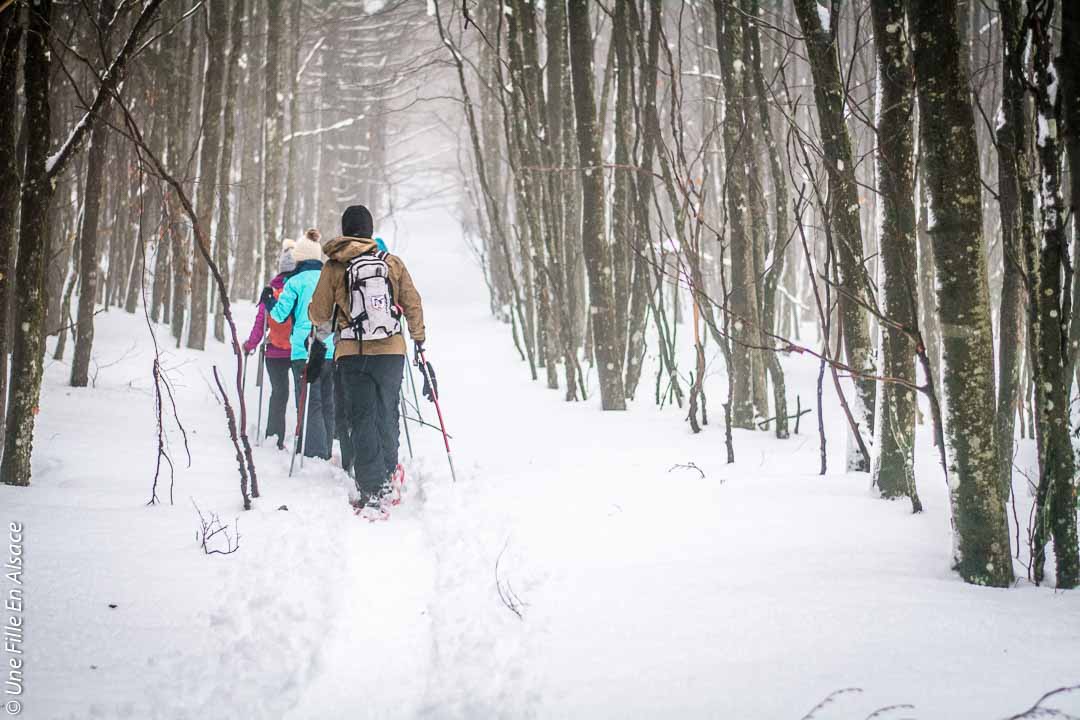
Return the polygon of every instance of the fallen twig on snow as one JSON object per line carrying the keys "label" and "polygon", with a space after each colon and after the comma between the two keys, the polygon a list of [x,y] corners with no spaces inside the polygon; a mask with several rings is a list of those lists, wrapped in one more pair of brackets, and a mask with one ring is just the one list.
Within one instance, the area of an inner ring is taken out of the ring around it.
{"label": "fallen twig on snow", "polygon": [[514,591],[510,585],[509,581],[504,582],[500,577],[499,572],[501,560],[509,544],[509,539],[507,539],[495,562],[495,579],[497,592],[502,603],[521,620],[523,620],[523,614],[522,610],[525,604]]}
{"label": "fallen twig on snow", "polygon": [[[230,534],[228,525],[221,522],[219,516],[215,513],[211,513],[208,521],[192,498],[191,502],[199,517],[200,529],[196,531],[196,540],[206,555],[218,554],[227,555],[236,552],[239,548],[240,535],[238,529],[238,518],[233,521],[234,534]],[[213,539],[219,535],[224,538],[225,550],[211,547]]]}
{"label": "fallen twig on snow", "polygon": [[1043,703],[1053,697],[1080,691],[1080,684],[1058,688],[1044,693],[1032,706],[1022,713],[1010,716],[1004,720],[1018,720],[1034,718],[1060,718],[1066,720],[1078,720],[1078,716],[1053,708],[1044,707]]}
{"label": "fallen twig on snow", "polygon": [[689,462],[685,464],[677,464],[668,469],[668,473],[678,469],[682,469],[693,470],[699,473],[700,479],[705,479],[706,477],[705,473],[693,462]]}

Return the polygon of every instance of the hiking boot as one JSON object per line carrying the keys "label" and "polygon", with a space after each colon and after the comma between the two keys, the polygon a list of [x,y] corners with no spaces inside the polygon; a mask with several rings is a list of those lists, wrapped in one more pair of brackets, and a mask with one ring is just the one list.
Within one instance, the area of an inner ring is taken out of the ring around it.
{"label": "hiking boot", "polygon": [[380,493],[369,496],[363,506],[355,512],[357,515],[372,522],[380,520],[387,520],[389,517],[389,512]]}

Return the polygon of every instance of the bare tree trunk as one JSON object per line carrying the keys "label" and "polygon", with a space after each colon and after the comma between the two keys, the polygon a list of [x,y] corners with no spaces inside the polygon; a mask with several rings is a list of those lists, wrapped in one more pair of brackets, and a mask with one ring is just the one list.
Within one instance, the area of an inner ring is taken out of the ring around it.
{"label": "bare tree trunk", "polygon": [[883,384],[878,432],[880,451],[874,469],[874,483],[885,498],[908,496],[916,513],[921,509],[914,478],[914,444],[916,397],[911,385],[915,383],[914,344],[910,333],[916,328],[918,289],[916,283],[917,264],[914,171],[914,79],[909,52],[902,0],[872,0],[871,5],[874,38],[879,66],[880,94],[877,135],[877,173],[883,211],[880,243],[884,273],[884,312],[890,323],[882,323],[884,373],[895,381]]}
{"label": "bare tree trunk", "polygon": [[994,436],[995,409],[992,335],[981,211],[978,154],[973,111],[960,66],[960,42],[956,19],[956,0],[912,0],[909,9],[911,34],[915,40],[914,62],[917,81],[924,168],[934,215],[929,230],[934,245],[939,311],[944,340],[946,432],[951,452],[948,471],[955,534],[954,559],[956,570],[969,583],[1006,587],[1013,581],[1008,523],[1000,485],[999,459]]}
{"label": "bare tree trunk", "polygon": [[[15,263],[16,220],[18,213],[20,178],[17,136],[19,131],[16,111],[0,112],[0,281],[0,375],[0,452],[2,452],[6,438],[6,428],[9,354],[12,342],[13,329],[9,322],[11,317]],[[0,38],[3,42],[0,58],[0,106],[12,110],[17,106],[17,77],[19,49],[23,34],[21,25],[16,18],[16,11],[0,13]]]}
{"label": "bare tree trunk", "polygon": [[1043,580],[1046,537],[1052,535],[1058,588],[1074,588],[1080,581],[1080,552],[1078,545],[1076,513],[1075,458],[1071,441],[1067,365],[1072,271],[1065,228],[1066,211],[1061,193],[1061,158],[1057,130],[1061,123],[1061,95],[1052,58],[1053,52],[1052,26],[1055,14],[1055,2],[1041,3],[1028,0],[1028,16],[1034,19],[1032,27],[1036,84],[1035,94],[1039,128],[1037,150],[1042,170],[1042,237],[1039,263],[1037,348],[1039,360],[1036,366],[1036,393],[1037,415],[1042,451],[1041,475],[1037,490],[1032,559],[1035,581]]}
{"label": "bare tree trunk", "polygon": [[1027,145],[1027,123],[1024,68],[1024,36],[1020,0],[1000,0],[999,6],[1003,45],[1003,80],[1001,118],[997,133],[999,195],[1003,262],[999,328],[999,372],[996,425],[1003,496],[1007,498],[1011,492],[1015,421],[1019,388],[1019,362],[1023,346],[1021,329],[1024,316],[1024,278],[1027,271],[1025,248],[1031,244],[1034,219],[1029,213],[1033,207],[1030,180],[1030,160]]}
{"label": "bare tree trunk", "polygon": [[[831,27],[824,27],[817,0],[794,0],[795,11],[805,39],[812,76],[829,186],[828,207],[822,209],[832,227],[837,246],[838,269],[840,274],[839,305],[846,358],[849,366],[869,376],[876,374],[867,313],[863,307],[870,301],[870,285],[864,265],[855,166],[850,137],[845,122],[845,89],[841,78],[835,29],[839,14],[839,0],[826,0]],[[855,404],[856,417],[864,438],[872,438],[874,430],[875,382],[868,376],[856,380]],[[868,471],[863,455],[849,445],[848,470]]]}
{"label": "bare tree trunk", "polygon": [[[764,269],[763,294],[761,301],[762,325],[762,345],[773,345],[774,341],[770,334],[776,332],[777,289],[784,274],[789,229],[788,214],[788,188],[780,152],[773,133],[763,69],[764,60],[761,52],[759,26],[748,19],[758,16],[760,8],[758,0],[745,3],[744,30],[747,36],[747,46],[762,140],[767,155],[771,186],[775,200],[775,219],[770,266]],[[761,353],[772,381],[776,437],[782,439],[790,436],[784,374],[776,353],[768,351]]]}
{"label": "bare tree trunk", "polygon": [[750,162],[748,142],[744,134],[746,123],[743,104],[743,28],[738,9],[724,0],[714,0],[717,42],[725,102],[723,134],[727,173],[725,178],[728,238],[731,260],[728,303],[732,316],[732,365],[728,368],[733,386],[731,414],[733,427],[754,429],[753,364],[751,348],[759,344],[761,329],[756,320],[755,278],[752,242],[748,229],[747,213],[750,205],[746,165]]}
{"label": "bare tree trunk", "polygon": [[51,62],[49,44],[52,10],[51,0],[41,0],[29,9],[29,23],[25,41],[24,82],[25,109],[28,119],[25,171],[23,179],[20,218],[18,260],[15,276],[16,295],[19,299],[14,335],[11,374],[20,380],[12,389],[6,428],[5,449],[0,470],[0,480],[4,485],[29,485],[34,428],[42,373],[45,330],[43,326],[45,311],[44,281],[45,255],[48,239],[47,218],[53,190],[46,167],[51,128],[49,98]]}
{"label": "bare tree trunk", "polygon": [[266,0],[267,22],[264,106],[265,120],[263,151],[263,231],[264,235],[262,271],[258,277],[269,277],[282,235],[280,208],[280,179],[281,153],[283,142],[283,99],[280,93],[279,57],[284,19],[281,0]]}
{"label": "bare tree trunk", "polygon": [[585,169],[581,180],[583,216],[582,229],[583,247],[589,284],[589,302],[594,348],[599,373],[602,407],[606,410],[625,410],[625,401],[622,376],[622,358],[616,344],[614,295],[611,254],[605,239],[604,175],[600,154],[600,136],[597,129],[596,108],[593,84],[593,51],[588,0],[569,0],[568,13],[570,61],[580,160]]}
{"label": "bare tree trunk", "polygon": [[[239,61],[242,53],[244,0],[238,0],[232,3],[230,37],[225,85],[222,152],[219,167],[218,189],[219,193],[219,216],[215,249],[215,261],[230,292],[233,280],[229,268],[229,259],[232,233],[231,176],[236,129],[236,96],[238,91],[240,70]],[[219,297],[215,303],[214,326],[215,340],[225,342],[224,304]]]}
{"label": "bare tree trunk", "polygon": [[[240,162],[240,175],[237,240],[234,280],[232,284],[231,299],[247,298],[254,299],[263,281],[258,275],[257,247],[261,247],[262,234],[260,226],[262,193],[261,180],[262,124],[253,120],[263,117],[257,79],[260,75],[263,47],[263,43],[253,40],[247,46],[247,62],[244,68],[244,100],[241,112],[245,120],[241,125],[243,135]],[[247,12],[244,25],[249,28],[260,22],[258,13],[261,3],[245,3]]]}
{"label": "bare tree trunk", "polygon": [[[646,313],[652,302],[652,287],[649,277],[651,256],[653,252],[650,208],[654,200],[653,169],[657,131],[648,129],[656,116],[657,71],[662,20],[661,0],[649,0],[650,23],[646,34],[634,3],[627,4],[631,37],[635,38],[641,71],[640,77],[639,102],[642,106],[636,125],[641,136],[642,148],[639,164],[640,170],[633,179],[635,194],[633,205],[636,215],[634,242],[634,281],[632,293],[625,388],[629,400],[634,396],[641,376]],[[661,335],[659,342],[662,364],[664,355],[664,339]],[[662,325],[661,319],[653,314],[658,330]]]}
{"label": "bare tree trunk", "polygon": [[94,335],[94,316],[99,274],[98,257],[98,226],[103,180],[103,174],[109,129],[104,123],[98,123],[93,130],[87,151],[86,178],[81,221],[77,243],[79,250],[79,271],[81,286],[78,302],[78,312],[70,381],[73,387],[85,387],[88,383],[88,371]]}
{"label": "bare tree trunk", "polygon": [[[297,209],[298,185],[296,174],[297,168],[297,149],[300,139],[295,137],[300,125],[299,102],[299,56],[303,35],[301,31],[301,11],[303,3],[294,1],[290,7],[291,56],[289,70],[289,102],[290,132],[294,135],[288,145],[282,225],[286,235],[289,227],[300,227]],[[374,204],[369,204],[369,209],[375,214]]]}
{"label": "bare tree trunk", "polygon": [[934,287],[934,263],[933,245],[929,232],[929,196],[926,179],[923,144],[920,138],[918,145],[917,171],[918,175],[917,189],[919,208],[916,232],[918,249],[918,280],[920,299],[920,326],[935,386],[941,387],[941,370],[942,343],[937,308],[937,299]]}
{"label": "bare tree trunk", "polygon": [[[203,126],[199,176],[196,192],[200,224],[207,239],[211,238],[218,179],[218,160],[221,153],[220,122],[223,98],[222,87],[224,73],[228,17],[227,3],[211,2],[208,9],[209,15],[208,49],[203,88]],[[193,254],[191,317],[187,347],[200,350],[205,349],[208,318],[208,297],[209,273],[207,265],[199,261],[202,251]],[[208,254],[212,248],[204,248]]]}
{"label": "bare tree trunk", "polygon": [[[174,194],[170,191],[167,200],[172,256],[172,273],[171,330],[178,348],[181,344],[183,331],[187,318],[187,294],[191,281],[190,253],[187,243],[187,230],[183,225],[181,212]],[[187,46],[178,41],[174,43],[172,55],[185,70],[171,84],[168,107],[178,107],[190,101],[191,71],[197,46],[197,36],[192,25]],[[168,158],[179,167],[187,161],[188,151],[187,135],[190,122],[190,113],[173,114],[168,133]],[[175,32],[166,36],[166,40],[180,34]]]}
{"label": "bare tree trunk", "polygon": [[[1068,206],[1071,219],[1073,259],[1080,257],[1080,4],[1063,0],[1062,13],[1061,50],[1057,65],[1061,83],[1062,108],[1064,129],[1063,142],[1068,154],[1068,169],[1070,189]],[[1080,310],[1080,273],[1074,273],[1072,309],[1073,317],[1070,327],[1067,381],[1070,391],[1077,362],[1077,354],[1080,349],[1080,321],[1076,321],[1076,315]]]}

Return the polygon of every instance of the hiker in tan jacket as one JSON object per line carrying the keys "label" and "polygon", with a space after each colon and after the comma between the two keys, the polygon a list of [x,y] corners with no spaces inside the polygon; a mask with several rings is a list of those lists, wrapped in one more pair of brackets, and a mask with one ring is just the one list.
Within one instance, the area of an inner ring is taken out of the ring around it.
{"label": "hiker in tan jacket", "polygon": [[398,461],[399,437],[399,394],[407,349],[400,324],[403,317],[408,323],[409,334],[418,347],[423,347],[425,331],[421,298],[403,261],[395,255],[379,252],[372,236],[372,217],[366,206],[350,206],[342,216],[342,235],[325,243],[323,252],[330,258],[323,267],[307,312],[320,340],[334,334],[336,380],[340,386],[339,402],[343,402],[342,464],[353,473],[359,495],[351,499],[359,507],[378,513],[405,479]]}

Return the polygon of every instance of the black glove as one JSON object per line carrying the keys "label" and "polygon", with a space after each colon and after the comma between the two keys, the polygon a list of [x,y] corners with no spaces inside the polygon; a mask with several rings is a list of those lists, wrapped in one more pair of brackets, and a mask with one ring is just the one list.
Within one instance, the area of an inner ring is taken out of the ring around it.
{"label": "black glove", "polygon": [[276,303],[276,299],[272,289],[267,285],[262,291],[259,301],[265,308],[267,312],[271,312]]}
{"label": "black glove", "polygon": [[313,383],[317,381],[325,364],[326,356],[326,345],[317,339],[311,342],[309,357],[306,367],[305,376],[306,382]]}
{"label": "black glove", "polygon": [[423,341],[418,341],[414,343],[414,365],[419,368],[421,365],[421,356],[424,351],[424,345]]}
{"label": "black glove", "polygon": [[430,362],[428,362],[421,366],[421,371],[424,377],[423,395],[431,402],[435,402],[438,396],[438,391],[437,382],[434,369]]}

